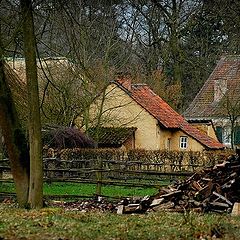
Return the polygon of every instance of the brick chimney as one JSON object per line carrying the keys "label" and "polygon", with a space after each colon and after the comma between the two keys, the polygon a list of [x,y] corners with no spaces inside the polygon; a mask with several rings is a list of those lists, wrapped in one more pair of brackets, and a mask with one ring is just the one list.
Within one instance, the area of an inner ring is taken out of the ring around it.
{"label": "brick chimney", "polygon": [[214,101],[219,102],[225,94],[227,90],[227,80],[225,79],[216,79],[214,82]]}
{"label": "brick chimney", "polygon": [[129,91],[131,91],[132,82],[131,81],[131,76],[126,74],[127,75],[122,76],[124,75],[120,75],[118,76],[116,81],[120,84],[126,89]]}

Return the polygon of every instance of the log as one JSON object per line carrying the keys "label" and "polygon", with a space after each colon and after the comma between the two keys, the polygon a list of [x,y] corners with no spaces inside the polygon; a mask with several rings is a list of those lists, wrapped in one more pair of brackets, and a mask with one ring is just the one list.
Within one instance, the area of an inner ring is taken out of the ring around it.
{"label": "log", "polygon": [[226,198],[220,194],[215,192],[216,191],[213,191],[213,195],[217,196],[218,198],[219,199],[220,199],[227,203],[228,205],[233,206],[233,203],[231,202]]}
{"label": "log", "polygon": [[158,199],[154,199],[150,205],[150,207],[154,207],[159,205],[163,203],[165,200],[164,198],[160,198]]}

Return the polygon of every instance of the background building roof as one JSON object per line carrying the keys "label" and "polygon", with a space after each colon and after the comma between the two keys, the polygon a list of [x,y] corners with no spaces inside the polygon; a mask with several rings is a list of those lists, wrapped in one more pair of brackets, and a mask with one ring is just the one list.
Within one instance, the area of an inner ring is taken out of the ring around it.
{"label": "background building roof", "polygon": [[[223,116],[227,116],[227,110],[225,105],[226,97],[233,102],[240,101],[240,55],[230,55],[222,57],[213,71],[201,89],[187,109],[184,114],[184,116],[190,119],[193,118],[202,118]],[[225,98],[217,99],[213,96],[216,94],[216,85],[221,83],[221,80],[226,86],[222,93],[225,97]]]}

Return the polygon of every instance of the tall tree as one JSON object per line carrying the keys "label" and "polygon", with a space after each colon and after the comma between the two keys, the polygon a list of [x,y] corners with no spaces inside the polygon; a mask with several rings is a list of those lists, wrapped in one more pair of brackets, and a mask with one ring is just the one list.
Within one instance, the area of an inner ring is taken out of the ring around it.
{"label": "tall tree", "polygon": [[31,0],[21,0],[20,3],[23,22],[23,29],[24,51],[26,67],[26,73],[28,93],[28,125],[29,135],[30,157],[30,171],[29,194],[29,203],[32,208],[41,208],[43,204],[43,174],[42,151],[41,124],[40,115],[39,100],[39,96],[37,74],[36,51],[36,42],[34,30],[34,25],[32,9],[32,4]]}
{"label": "tall tree", "polygon": [[[155,70],[161,70],[165,77],[165,85],[176,92],[172,95],[175,99],[167,98],[168,102],[172,103],[173,107],[181,110],[182,87],[184,84],[184,65],[187,60],[187,56],[184,48],[186,35],[191,29],[194,22],[193,20],[196,13],[201,9],[202,1],[198,0],[189,1],[187,0],[166,0],[162,1],[154,0],[134,1],[128,0],[128,9],[132,9],[122,13],[122,16],[125,26],[132,29],[132,40],[133,54],[135,54],[138,62],[142,63],[141,71],[145,71],[146,75],[151,76]],[[160,92],[158,89],[156,92]]]}

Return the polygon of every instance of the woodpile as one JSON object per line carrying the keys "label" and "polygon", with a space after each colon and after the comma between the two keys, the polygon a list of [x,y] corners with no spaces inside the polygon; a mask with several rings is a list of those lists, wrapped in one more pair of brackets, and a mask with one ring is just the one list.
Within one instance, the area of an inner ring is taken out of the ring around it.
{"label": "woodpile", "polygon": [[147,196],[141,199],[125,199],[120,202],[117,207],[117,214],[132,213],[140,213],[148,211],[156,211],[163,210],[181,212],[192,209],[191,210],[199,212],[209,212],[209,211],[222,213],[225,212],[229,213],[233,210],[234,203],[240,202],[240,160],[238,156],[232,156],[220,164],[215,165],[214,167],[203,169],[202,171],[194,173],[191,177],[181,182],[176,182],[176,183],[160,189],[159,193],[155,196]]}

